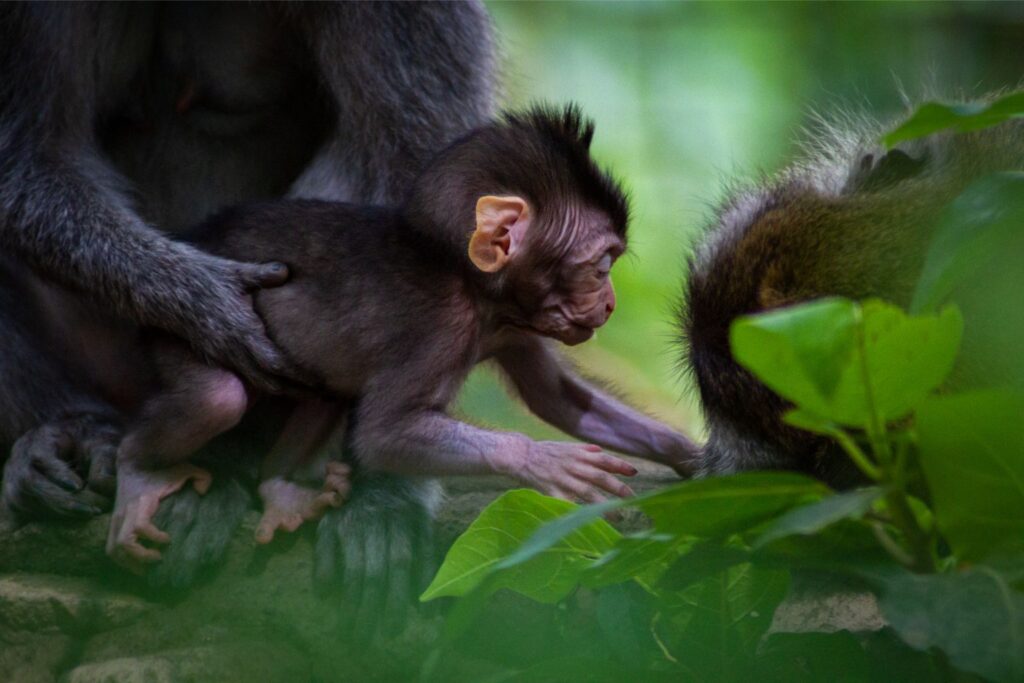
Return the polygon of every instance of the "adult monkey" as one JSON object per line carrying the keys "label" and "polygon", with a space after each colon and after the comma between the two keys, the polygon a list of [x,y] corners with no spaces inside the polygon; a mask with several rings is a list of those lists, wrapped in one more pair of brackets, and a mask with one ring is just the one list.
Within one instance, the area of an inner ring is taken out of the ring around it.
{"label": "adult monkey", "polygon": [[[273,265],[241,264],[207,256],[165,237],[224,205],[255,198],[289,195],[369,202],[394,202],[429,153],[487,118],[491,106],[492,64],[490,24],[480,4],[49,4],[0,5],[0,343],[0,448],[17,439],[3,477],[4,505],[24,515],[94,513],[98,502],[89,490],[110,486],[109,457],[119,436],[119,402],[133,387],[99,386],[88,377],[72,377],[33,321],[33,302],[54,283],[83,290],[126,320],[124,334],[135,334],[135,324],[158,326],[187,340],[196,351],[266,389],[304,378],[267,337],[245,296],[247,290],[282,281],[284,273]],[[342,552],[351,585],[390,569],[390,582],[403,582],[415,526],[424,527],[432,486],[391,479],[366,483],[349,504],[320,523],[318,546],[319,574],[331,578]],[[190,581],[198,565],[219,556],[244,507],[239,486],[227,485],[200,498],[186,491],[165,507],[174,541],[162,577],[177,583]],[[84,490],[69,461],[85,461],[90,486]]]}
{"label": "adult monkey", "polygon": [[[759,469],[792,469],[813,475],[838,488],[861,482],[860,474],[835,442],[788,426],[781,418],[790,405],[747,372],[731,356],[728,333],[731,323],[738,317],[831,295],[860,299],[878,297],[909,307],[929,248],[939,231],[942,213],[969,184],[990,173],[1024,170],[1024,127],[1019,120],[964,134],[938,133],[885,150],[876,143],[888,127],[866,118],[859,127],[846,123],[822,129],[804,157],[766,182],[734,190],[716,212],[703,242],[691,258],[680,326],[689,346],[685,360],[697,382],[710,435],[699,457],[698,473],[704,475]],[[1024,287],[1020,256],[1024,251],[1024,231],[1019,231],[996,253],[975,255],[976,270],[947,295],[960,306],[966,320],[961,352],[949,384],[956,387],[1024,386],[1024,367],[1018,339],[1024,323],[1020,307],[1006,306]],[[998,206],[987,207],[996,216]]]}

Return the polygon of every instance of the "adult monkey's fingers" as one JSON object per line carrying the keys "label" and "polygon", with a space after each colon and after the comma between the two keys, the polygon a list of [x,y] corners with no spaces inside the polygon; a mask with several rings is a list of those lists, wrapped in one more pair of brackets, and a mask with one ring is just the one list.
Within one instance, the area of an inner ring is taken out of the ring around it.
{"label": "adult monkey's fingers", "polygon": [[65,489],[58,486],[48,479],[37,473],[27,484],[27,495],[35,501],[34,507],[45,509],[58,516],[74,518],[94,516],[103,512],[100,508],[81,500],[74,494]]}
{"label": "adult monkey's fingers", "polygon": [[270,262],[261,264],[239,264],[237,268],[238,277],[245,289],[269,288],[279,286],[287,282],[290,274],[287,266],[280,262]]}
{"label": "adult monkey's fingers", "polygon": [[77,491],[83,489],[84,481],[72,468],[68,462],[57,455],[52,453],[36,453],[33,463],[35,470],[42,476],[68,491]]}

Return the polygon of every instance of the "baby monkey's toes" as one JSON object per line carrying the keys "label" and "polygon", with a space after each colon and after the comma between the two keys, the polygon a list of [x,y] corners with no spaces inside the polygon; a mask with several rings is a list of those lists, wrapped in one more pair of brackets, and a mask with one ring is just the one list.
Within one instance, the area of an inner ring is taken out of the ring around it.
{"label": "baby monkey's toes", "polygon": [[324,491],[333,491],[339,494],[343,500],[347,499],[351,490],[351,467],[344,463],[333,461],[329,461],[326,465],[326,471],[324,487]]}
{"label": "baby monkey's toes", "polygon": [[147,542],[163,545],[170,542],[170,536],[155,526],[152,521],[162,500],[177,491],[189,481],[200,494],[204,494],[211,484],[211,476],[206,470],[184,463],[163,469],[147,471],[124,467],[118,474],[116,500],[108,534],[106,549],[109,556],[117,563],[138,574],[143,573],[145,566],[161,560],[161,551],[142,543]]}
{"label": "baby monkey's toes", "polygon": [[305,522],[319,519],[328,509],[340,507],[347,498],[350,490],[349,474],[351,469],[343,463],[328,463],[323,489],[318,490],[303,486],[279,477],[265,481],[259,487],[259,492],[264,504],[264,511],[255,533],[255,538],[258,543],[265,544],[271,542],[276,531],[294,532]]}

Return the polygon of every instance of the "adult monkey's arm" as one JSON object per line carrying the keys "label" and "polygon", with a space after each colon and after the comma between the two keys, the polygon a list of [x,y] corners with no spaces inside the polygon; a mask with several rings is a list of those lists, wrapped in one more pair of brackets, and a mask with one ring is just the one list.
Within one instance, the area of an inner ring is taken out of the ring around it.
{"label": "adult monkey's arm", "polygon": [[87,292],[108,309],[139,323],[164,329],[184,338],[203,356],[238,372],[252,384],[271,391],[280,387],[282,378],[297,374],[266,335],[263,325],[245,296],[251,289],[283,283],[288,273],[279,264],[243,264],[205,255],[188,246],[171,241],[140,219],[123,193],[125,183],[100,150],[95,130],[107,98],[115,95],[106,77],[117,61],[96,38],[99,8],[92,5],[10,5],[0,7],[0,170],[0,248],[48,278]]}
{"label": "adult monkey's arm", "polygon": [[494,81],[493,39],[490,20],[480,2],[442,3],[395,2],[391,3],[326,3],[288,7],[293,21],[302,33],[334,108],[334,125],[324,144],[293,186],[291,194],[295,196],[378,204],[397,204],[426,161],[447,144],[488,120],[493,109]]}

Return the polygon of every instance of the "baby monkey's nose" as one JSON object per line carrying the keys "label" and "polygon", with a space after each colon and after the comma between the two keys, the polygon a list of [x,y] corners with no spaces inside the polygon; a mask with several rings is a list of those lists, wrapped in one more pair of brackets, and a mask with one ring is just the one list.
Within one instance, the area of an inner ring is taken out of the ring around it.
{"label": "baby monkey's nose", "polygon": [[611,316],[615,308],[616,304],[616,298],[613,289],[609,285],[605,301],[605,305],[606,319]]}

